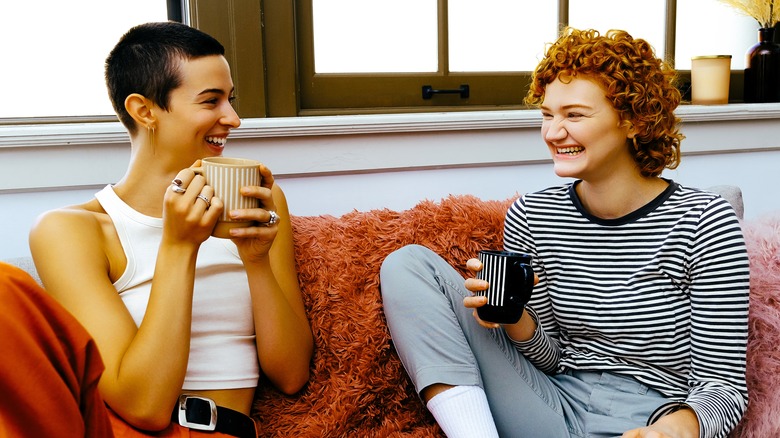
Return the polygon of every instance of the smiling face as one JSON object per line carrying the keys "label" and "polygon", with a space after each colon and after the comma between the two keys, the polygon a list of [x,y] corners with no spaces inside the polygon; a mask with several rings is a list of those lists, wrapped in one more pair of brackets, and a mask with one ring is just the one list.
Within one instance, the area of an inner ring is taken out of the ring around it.
{"label": "smiling face", "polygon": [[157,124],[156,128],[158,135],[155,141],[171,150],[188,165],[200,158],[221,155],[223,151],[230,130],[240,125],[240,120],[231,103],[233,98],[233,85],[228,64],[223,56],[214,55],[188,60],[181,60],[180,73],[181,84],[170,93],[169,112],[156,107]]}
{"label": "smiling face", "polygon": [[576,178],[595,183],[606,180],[617,174],[627,171],[637,171],[636,166],[627,146],[627,138],[632,134],[626,123],[622,123],[619,114],[605,96],[605,92],[599,84],[585,77],[575,77],[568,84],[557,79],[546,86],[541,108],[543,117],[542,136],[549,148],[554,162],[554,170],[558,176]]}

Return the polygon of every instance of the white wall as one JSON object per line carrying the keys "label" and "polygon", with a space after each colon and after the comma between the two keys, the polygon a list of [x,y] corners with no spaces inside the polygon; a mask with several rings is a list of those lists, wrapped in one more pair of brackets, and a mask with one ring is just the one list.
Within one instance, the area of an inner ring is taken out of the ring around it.
{"label": "white wall", "polygon": [[[473,194],[484,199],[503,199],[563,182],[553,174],[546,149],[539,138],[539,112],[529,111],[330,117],[248,120],[231,137],[225,154],[260,159],[270,166],[287,195],[292,215],[339,215],[354,210],[362,211],[379,208],[407,209],[424,199],[438,200],[450,194]],[[27,234],[33,221],[42,211],[88,200],[97,189],[122,177],[129,155],[126,135],[118,124],[0,128],[0,259],[28,255]],[[684,155],[681,167],[664,175],[687,185],[701,187],[724,184],[737,185],[743,189],[746,219],[780,210],[780,199],[773,185],[780,162],[780,103],[710,107],[682,107],[678,112],[684,120],[683,131],[687,137],[683,144]]]}
{"label": "white wall", "polygon": [[[451,194],[472,194],[484,199],[503,200],[520,193],[537,190],[567,181],[556,176],[548,163],[531,164],[507,166],[389,172],[369,174],[318,177],[284,178],[279,181],[287,195],[293,214],[308,215],[327,214],[340,215],[353,209],[364,210],[379,208],[404,209],[409,208],[422,199],[438,200]],[[664,176],[688,186],[704,188],[725,184],[739,186],[743,192],[746,219],[773,212],[780,212],[780,194],[768,184],[771,175],[777,174],[780,163],[780,150],[732,154],[696,155],[685,157],[681,166],[674,171],[667,171]]]}

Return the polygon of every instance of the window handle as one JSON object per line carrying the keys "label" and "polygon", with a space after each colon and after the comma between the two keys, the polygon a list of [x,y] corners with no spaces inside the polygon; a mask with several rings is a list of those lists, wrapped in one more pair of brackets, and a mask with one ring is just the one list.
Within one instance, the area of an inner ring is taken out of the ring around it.
{"label": "window handle", "polygon": [[452,89],[438,90],[429,85],[422,86],[422,98],[427,100],[432,98],[436,94],[459,94],[461,99],[465,99],[469,97],[469,85],[462,85],[457,89]]}

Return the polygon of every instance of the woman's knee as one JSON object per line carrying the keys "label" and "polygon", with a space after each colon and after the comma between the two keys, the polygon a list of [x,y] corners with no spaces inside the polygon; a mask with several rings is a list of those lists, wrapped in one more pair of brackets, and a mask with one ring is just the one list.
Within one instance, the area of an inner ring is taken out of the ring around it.
{"label": "woman's knee", "polygon": [[380,269],[380,278],[381,290],[383,297],[411,292],[410,287],[415,278],[425,277],[430,270],[429,264],[424,261],[435,254],[429,249],[423,246],[415,244],[411,244],[400,248],[389,254],[384,260]]}
{"label": "woman's knee", "polygon": [[416,270],[420,268],[424,265],[423,260],[433,254],[431,250],[423,246],[416,244],[409,244],[398,249],[389,254],[383,261],[380,271],[380,278],[388,278],[400,271]]}

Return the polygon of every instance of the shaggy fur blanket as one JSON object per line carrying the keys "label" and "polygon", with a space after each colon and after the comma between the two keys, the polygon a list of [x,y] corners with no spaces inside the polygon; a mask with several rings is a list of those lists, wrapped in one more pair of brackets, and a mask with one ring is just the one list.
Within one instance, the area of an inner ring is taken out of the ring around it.
{"label": "shaggy fur blanket", "polygon": [[[395,352],[384,320],[379,289],[379,269],[384,258],[391,252],[407,244],[416,243],[427,246],[441,255],[465,275],[464,263],[482,248],[501,248],[504,216],[514,198],[498,201],[487,201],[471,196],[451,196],[438,202],[425,201],[406,211],[378,210],[348,213],[342,216],[301,216],[292,218],[300,282],[315,341],[315,351],[309,384],[296,396],[285,396],[263,381],[259,386],[253,411],[263,437],[440,437],[444,436],[417,396]],[[771,388],[780,372],[780,358],[776,346],[780,341],[780,304],[778,298],[780,267],[780,224],[779,220],[746,227],[753,271],[752,288],[750,353],[748,357],[748,375],[751,394],[751,406],[735,437],[761,437],[780,436],[780,422],[769,411],[780,405],[780,393]]]}
{"label": "shaggy fur blanket", "polygon": [[427,201],[401,213],[387,209],[348,213],[338,218],[330,216],[292,217],[300,282],[315,341],[315,352],[308,386],[296,396],[287,397],[266,385],[259,386],[255,406],[262,437],[444,437],[416,395],[393,348],[383,315],[379,285],[379,268],[386,255],[407,244],[418,243],[427,246],[442,255],[455,266],[462,265],[481,248],[501,248],[504,215],[511,201],[482,201],[474,196],[449,197],[438,203]]}
{"label": "shaggy fur blanket", "polygon": [[751,278],[749,330],[747,361],[747,381],[749,392],[749,407],[742,421],[731,436],[742,438],[757,438],[780,437],[780,417],[775,413],[780,404],[780,314],[780,215],[767,215],[754,220],[743,222],[743,227],[750,260]]}

